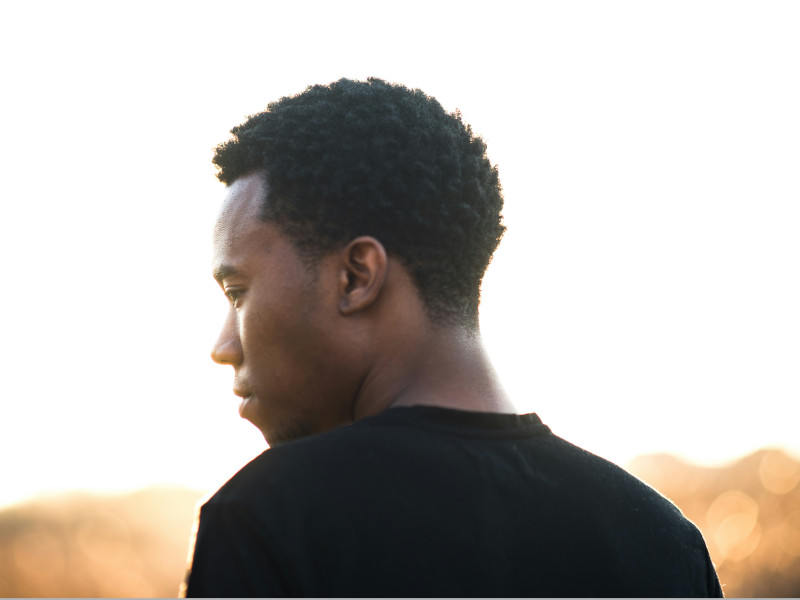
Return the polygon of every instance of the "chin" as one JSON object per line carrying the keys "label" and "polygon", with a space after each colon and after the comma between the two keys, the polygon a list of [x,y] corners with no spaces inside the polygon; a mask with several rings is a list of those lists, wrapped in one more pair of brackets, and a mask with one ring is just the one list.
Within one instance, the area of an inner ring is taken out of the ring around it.
{"label": "chin", "polygon": [[267,442],[271,445],[270,440],[272,436],[269,426],[259,418],[259,412],[257,409],[257,399],[253,396],[249,396],[242,399],[239,406],[239,414],[241,418],[248,421],[258,429],[259,429]]}
{"label": "chin", "polygon": [[264,424],[258,424],[254,422],[254,424],[261,432],[269,447],[274,447],[316,434],[320,432],[313,429],[309,424],[297,422],[293,423],[282,423],[276,426],[271,426]]}

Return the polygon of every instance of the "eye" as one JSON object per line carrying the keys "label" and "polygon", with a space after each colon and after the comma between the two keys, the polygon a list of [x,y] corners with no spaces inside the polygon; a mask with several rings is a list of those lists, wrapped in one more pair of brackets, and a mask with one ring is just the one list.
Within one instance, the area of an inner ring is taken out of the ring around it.
{"label": "eye", "polygon": [[227,288],[224,292],[230,303],[234,308],[239,308],[239,304],[244,291],[238,288]]}

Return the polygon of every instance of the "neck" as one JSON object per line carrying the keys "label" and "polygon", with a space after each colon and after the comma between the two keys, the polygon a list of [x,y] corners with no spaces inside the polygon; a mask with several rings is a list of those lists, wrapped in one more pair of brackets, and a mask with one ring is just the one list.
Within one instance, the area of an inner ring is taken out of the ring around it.
{"label": "neck", "polygon": [[354,420],[373,415],[393,407],[421,405],[485,412],[517,413],[516,409],[503,389],[485,351],[479,333],[457,328],[439,328],[429,324],[416,332],[406,330],[406,335],[396,337],[383,346],[383,353],[375,362],[363,380],[355,399],[353,414]]}

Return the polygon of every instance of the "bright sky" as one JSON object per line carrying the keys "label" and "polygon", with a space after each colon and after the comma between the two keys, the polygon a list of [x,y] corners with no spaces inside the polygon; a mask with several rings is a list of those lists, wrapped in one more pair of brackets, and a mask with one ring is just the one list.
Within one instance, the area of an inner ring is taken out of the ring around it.
{"label": "bright sky", "polygon": [[0,19],[2,165],[0,239],[5,273],[0,301],[0,453],[3,472],[0,505],[40,492],[76,488],[113,491],[162,482],[214,488],[265,447],[259,432],[238,417],[229,371],[208,358],[226,306],[210,274],[210,226],[225,189],[214,178],[211,150],[237,124],[275,98],[339,78],[377,76],[423,89],[452,110],[457,108],[486,140],[505,187],[507,235],[485,280],[482,325],[487,348],[521,412],[536,411],[559,435],[621,464],[642,453],[666,450],[703,463],[731,460],[767,444],[800,453],[800,234],[800,3],[783,1],[558,2],[310,2],[6,3]]}

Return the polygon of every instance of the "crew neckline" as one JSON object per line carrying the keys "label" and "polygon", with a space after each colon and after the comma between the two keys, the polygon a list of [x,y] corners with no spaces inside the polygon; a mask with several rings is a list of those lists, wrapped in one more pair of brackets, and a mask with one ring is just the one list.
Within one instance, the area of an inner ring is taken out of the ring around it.
{"label": "crew neckline", "polygon": [[543,435],[551,433],[550,428],[544,424],[536,413],[528,413],[522,414],[473,411],[424,405],[417,405],[390,408],[380,414],[364,419],[362,423],[376,425],[402,423],[424,428],[448,432],[470,437],[489,437],[496,438],[527,437],[533,435]]}

